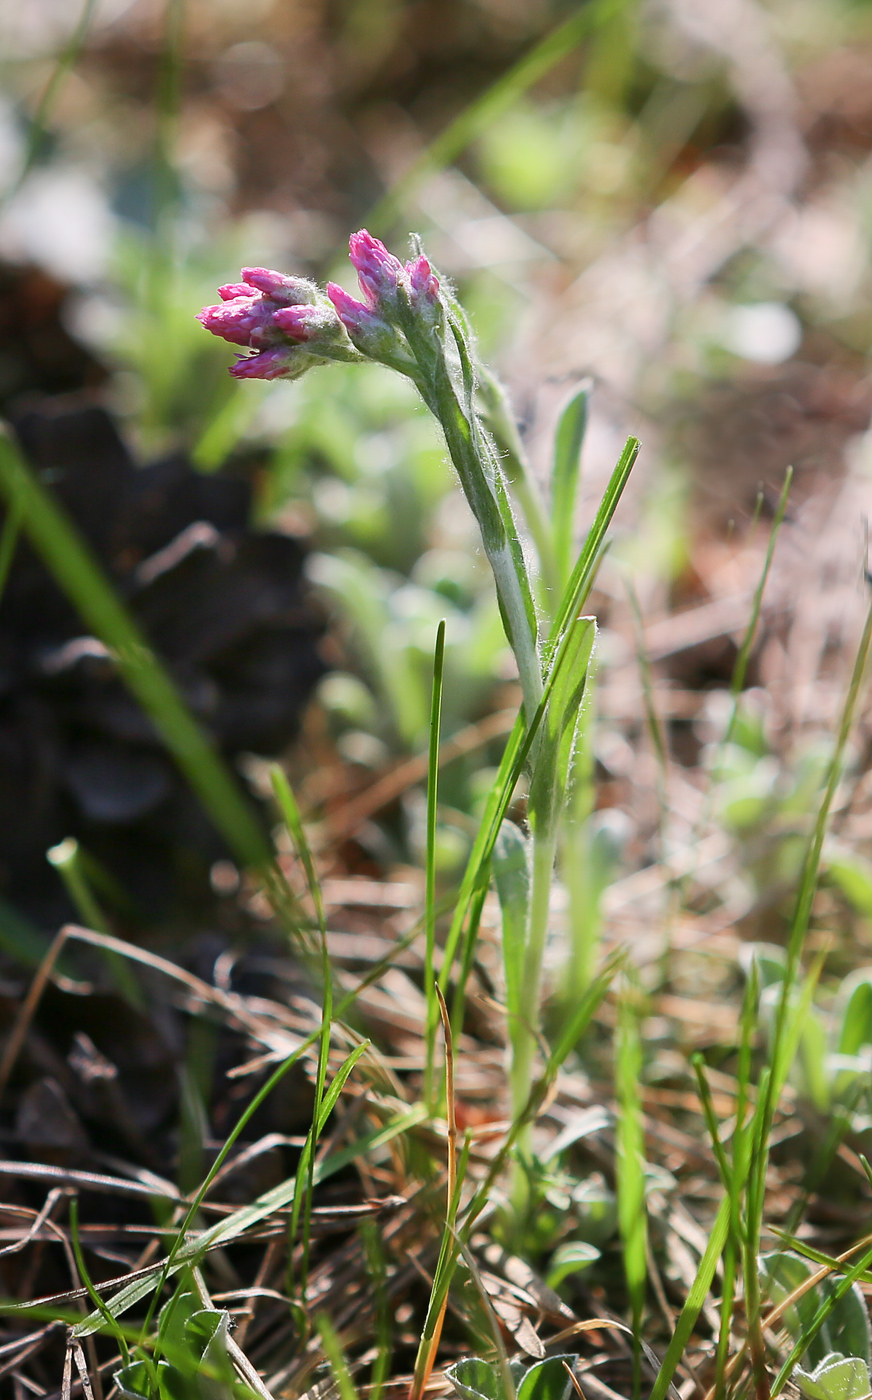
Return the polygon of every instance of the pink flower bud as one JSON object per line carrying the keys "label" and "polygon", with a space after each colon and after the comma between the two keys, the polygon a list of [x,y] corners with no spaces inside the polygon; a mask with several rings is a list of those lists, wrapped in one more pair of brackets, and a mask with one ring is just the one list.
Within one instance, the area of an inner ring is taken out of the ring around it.
{"label": "pink flower bud", "polygon": [[238,379],[248,378],[270,380],[281,377],[295,377],[317,360],[305,353],[302,357],[304,363],[300,363],[299,346],[279,346],[246,358],[240,358],[230,369],[231,375]]}
{"label": "pink flower bud", "polygon": [[341,322],[352,336],[378,328],[384,327],[385,323],[373,310],[370,306],[358,301],[339,285],[331,282],[327,284],[326,291]]}
{"label": "pink flower bud", "polygon": [[296,341],[306,341],[335,334],[338,328],[336,314],[332,307],[304,305],[294,305],[277,309],[272,315],[272,324]]}
{"label": "pink flower bud", "polygon": [[422,299],[431,302],[435,302],[438,296],[439,284],[438,279],[432,271],[429,263],[425,255],[421,254],[406,264],[405,270],[408,276],[409,287],[414,300]]}
{"label": "pink flower bud", "polygon": [[383,244],[366,230],[361,230],[349,239],[350,259],[357,272],[361,289],[370,305],[374,306],[384,297],[395,293],[404,270],[401,262],[389,252]]}
{"label": "pink flower bud", "polygon": [[283,274],[269,269],[259,268],[242,268],[242,276],[244,283],[248,284],[248,294],[252,295],[250,289],[254,288],[282,305],[295,304],[314,304],[318,290],[306,279]]}
{"label": "pink flower bud", "polygon": [[212,333],[235,344],[257,348],[265,347],[269,343],[271,324],[274,310],[264,298],[254,295],[246,297],[238,297],[204,309],[196,316],[202,325]]}
{"label": "pink flower bud", "polygon": [[251,286],[243,283],[229,283],[218,288],[218,293],[223,302],[240,297],[249,297],[253,295]]}

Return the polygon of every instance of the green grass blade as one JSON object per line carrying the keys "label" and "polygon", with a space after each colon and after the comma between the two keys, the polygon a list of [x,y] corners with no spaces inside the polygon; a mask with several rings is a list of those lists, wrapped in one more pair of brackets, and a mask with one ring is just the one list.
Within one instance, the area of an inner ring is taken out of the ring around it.
{"label": "green grass blade", "polygon": [[[749,621],[736,661],[731,683],[731,693],[735,701],[743,688],[749,659],[756,635],[764,591],[769,574],[779,533],[784,517],[793,476],[793,468],[788,466],[772,526],[763,567],[754,596]],[[729,744],[736,717],[735,706],[724,741]]]}
{"label": "green grass blade", "polygon": [[[58,872],[79,916],[88,927],[102,933],[110,933],[110,928],[85,875],[79,844],[74,838],[68,837],[48,850],[45,857]],[[131,1006],[143,1011],[145,1002],[141,989],[126,960],[110,949],[102,949],[101,953],[116,986]]]}
{"label": "green grass blade", "polygon": [[376,1220],[370,1219],[361,1222],[360,1230],[374,1301],[374,1342],[376,1354],[372,1364],[369,1400],[381,1400],[386,1385],[390,1378],[393,1354],[393,1307],[387,1288],[387,1267],[381,1234]]}
{"label": "green grass blade", "polygon": [[[293,1252],[301,1214],[303,1219],[302,1256],[299,1286],[300,1304],[305,1307],[308,1272],[312,1200],[315,1182],[315,1154],[317,1143],[349,1074],[371,1042],[364,1041],[346,1058],[324,1096],[316,1093],[313,1122],[307,1135],[296,1173],[296,1189],[294,1193],[288,1230],[289,1255],[286,1275],[288,1297],[294,1299],[295,1291]],[[321,1073],[322,1057],[319,1053],[318,1073]],[[323,1048],[324,1040],[323,1035],[320,1042]]]}
{"label": "green grass blade", "polygon": [[493,855],[493,873],[501,910],[501,941],[506,992],[506,1006],[511,1034],[514,1020],[520,1013],[523,975],[525,940],[530,892],[530,873],[528,843],[520,828],[510,821],[503,821]]}
{"label": "green grass blade", "polygon": [[69,1218],[71,1243],[80,1279],[94,1305],[99,1311],[107,1326],[115,1337],[124,1365],[129,1365],[129,1353],[125,1337],[117,1322],[95,1289],[85,1262],[81,1246],[78,1215],[78,1196],[72,1195],[69,1205]]}
{"label": "green grass blade", "polygon": [[562,411],[555,436],[552,482],[551,512],[556,572],[561,586],[565,586],[569,576],[573,541],[576,498],[580,475],[580,458],[587,425],[589,399],[592,386],[592,380],[586,380],[574,392]]}
{"label": "green grass blade", "polygon": [[725,1196],[721,1202],[693,1283],[681,1312],[651,1393],[650,1400],[664,1400],[700,1313],[710,1291],[719,1259],[728,1239],[730,1228],[730,1199]]}
{"label": "green grass blade", "polygon": [[641,1353],[639,1342],[647,1279],[647,1226],[645,1184],[645,1147],[639,1086],[642,1062],[638,1009],[628,988],[619,1002],[618,1033],[616,1051],[615,1083],[618,1112],[616,1135],[616,1171],[618,1219],[623,1249],[624,1268],[632,1311],[634,1343],[634,1396],[638,1399],[641,1388]]}
{"label": "green grass blade", "polygon": [[7,437],[0,437],[0,487],[12,510],[20,510],[24,528],[33,545],[86,624],[114,654],[121,676],[156,728],[214,824],[242,865],[266,870],[273,862],[266,835],[229,771],[179,695],[167,671],[154,654],[145,637],[117,597],[104,573],[61,508],[28,468]]}
{"label": "green grass blade", "polygon": [[86,43],[97,0],[84,0],[77,22],[67,42],[63,47],[41,96],[31,122],[21,168],[11,187],[3,195],[3,201],[10,199],[21,187],[41,155],[45,145],[49,120],[67,79],[75,65]]}
{"label": "green grass blade", "polygon": [[[180,1244],[171,1260],[155,1266],[148,1277],[138,1278],[121,1288],[105,1305],[115,1318],[153,1292],[157,1298],[167,1278],[201,1258],[208,1250],[229,1243],[243,1236],[247,1231],[292,1203],[296,1186],[296,1177],[292,1177],[263,1195],[251,1204],[240,1208],[197,1237]],[[345,1168],[358,1157],[379,1149],[424,1121],[426,1114],[423,1105],[417,1105],[355,1142],[331,1155],[316,1166],[315,1179],[318,1184]],[[91,1335],[105,1325],[102,1312],[94,1311],[84,1318],[75,1319],[74,1335],[79,1338]],[[0,1305],[0,1316],[28,1310],[28,1303]],[[302,1050],[314,1043],[317,1033],[290,1059],[295,1063]],[[202,1187],[194,1206],[198,1209],[205,1192]],[[279,1069],[285,1073],[291,1064],[285,1062]],[[210,1186],[217,1168],[213,1167],[208,1182]],[[246,1124],[251,1116],[251,1108],[244,1119]],[[275,1077],[264,1088],[273,1087]],[[187,1221],[181,1231],[182,1238],[187,1227]],[[148,1333],[145,1326],[139,1335]]]}
{"label": "green grass blade", "polygon": [[[301,1291],[304,1298],[307,1283],[315,1147],[322,1128],[322,1114],[325,1123],[329,1112],[323,1114],[333,1012],[332,971],[327,947],[325,911],[320,883],[294,794],[285,774],[277,764],[271,767],[271,781],[274,794],[305,870],[308,886],[315,910],[320,940],[323,1003],[312,1123],[298,1168],[297,1181],[305,1185],[295,1196],[289,1228],[289,1248],[287,1283],[289,1296],[293,1291],[293,1243],[298,1225],[301,1205],[304,1211]],[[349,1069],[357,1061],[352,1057]]]}
{"label": "green grass blade", "polygon": [[699,1095],[707,1128],[724,1189],[728,1195],[733,1196],[735,1188],[732,1169],[720,1138],[720,1133],[714,1109],[711,1092],[705,1074],[705,1063],[702,1055],[698,1052],[692,1056],[692,1065],[697,1081]]}
{"label": "green grass blade", "polygon": [[425,901],[425,959],[424,988],[426,1005],[424,1099],[429,1106],[434,1107],[435,1083],[435,1050],[439,1013],[434,967],[436,912],[436,841],[439,757],[444,669],[445,620],[441,620],[438,626],[434,655],[430,718],[427,790]]}
{"label": "green grass blade", "polygon": [[353,1381],[345,1354],[333,1325],[327,1313],[322,1311],[316,1315],[315,1321],[324,1353],[330,1365],[331,1373],[339,1392],[340,1400],[358,1400],[358,1393]]}
{"label": "green grass blade", "polygon": [[20,503],[14,501],[7,511],[0,537],[0,600],[2,598],[12,565],[17,545],[20,537],[23,513]]}
{"label": "green grass blade", "polygon": [[577,46],[590,33],[624,8],[627,0],[595,0],[578,9],[539,42],[481,96],[467,107],[429,146],[368,216],[367,226],[376,233],[389,227],[403,206],[429,175],[450,164],[480,135],[514,105],[521,96]]}
{"label": "green grass blade", "polygon": [[598,510],[571,575],[549,636],[552,646],[565,631],[569,621],[584,604],[594,578],[607,532],[642,445],[636,437],[629,437],[627,441],[601,500]]}
{"label": "green grass blade", "polygon": [[339,1068],[323,1098],[317,1122],[317,1136],[321,1135],[334,1108],[348,1078],[361,1056],[369,1049],[371,1042],[365,1039],[352,1051]]}

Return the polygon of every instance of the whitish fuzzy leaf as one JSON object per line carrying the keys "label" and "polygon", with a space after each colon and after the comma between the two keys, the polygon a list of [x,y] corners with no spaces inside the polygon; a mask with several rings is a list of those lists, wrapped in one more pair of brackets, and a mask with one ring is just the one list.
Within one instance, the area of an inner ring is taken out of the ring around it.
{"label": "whitish fuzzy leaf", "polygon": [[510,1016],[517,1016],[520,1008],[530,888],[530,874],[527,839],[515,823],[503,820],[495,843],[492,867],[501,908],[502,924],[502,947],[506,982],[507,1008]]}
{"label": "whitish fuzzy leaf", "polygon": [[[865,1303],[858,1287],[854,1284],[839,1300],[803,1356],[815,1367],[834,1354],[859,1358],[870,1365],[870,1325]],[[773,1304],[780,1304],[816,1271],[816,1267],[795,1253],[775,1252],[760,1257],[759,1266],[762,1290]],[[821,1280],[787,1308],[783,1316],[783,1325],[795,1341],[800,1341],[809,1328],[821,1304],[831,1297],[839,1282],[839,1275],[831,1275]]]}
{"label": "whitish fuzzy leaf", "polygon": [[812,1372],[807,1372],[797,1365],[791,1378],[808,1400],[865,1400],[872,1390],[869,1369],[865,1361],[856,1357],[846,1357],[834,1353],[827,1356]]}
{"label": "whitish fuzzy leaf", "polygon": [[571,1379],[566,1368],[572,1369],[578,1360],[578,1355],[557,1355],[534,1364],[527,1371],[518,1388],[518,1400],[566,1400],[572,1387]]}

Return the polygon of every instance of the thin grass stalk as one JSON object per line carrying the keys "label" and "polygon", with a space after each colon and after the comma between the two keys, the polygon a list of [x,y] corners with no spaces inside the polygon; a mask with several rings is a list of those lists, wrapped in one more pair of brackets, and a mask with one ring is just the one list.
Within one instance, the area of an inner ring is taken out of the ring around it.
{"label": "thin grass stalk", "polygon": [[385,1257],[377,1221],[367,1220],[361,1223],[360,1231],[375,1301],[374,1306],[375,1315],[374,1336],[376,1354],[372,1364],[369,1395],[369,1400],[380,1400],[390,1376],[393,1351],[392,1307],[387,1290],[387,1277]]}
{"label": "thin grass stalk", "polygon": [[845,699],[827,781],[803,867],[787,948],[787,962],[782,990],[777,1007],[770,1054],[772,1072],[768,1079],[766,1092],[758,1106],[758,1114],[761,1118],[759,1154],[751,1178],[754,1183],[754,1211],[748,1233],[758,1238],[762,1222],[762,1206],[772,1122],[792,1058],[788,1053],[788,1022],[791,996],[810,920],[830,811],[842,775],[844,755],[867,666],[872,638],[872,602],[870,602]]}
{"label": "thin grass stalk", "polygon": [[462,1033],[465,1008],[466,988],[475,963],[478,934],[489,888],[490,860],[487,865],[483,867],[481,884],[473,897],[465,932],[460,966],[453,1000],[451,1017],[453,1034],[457,1037]]}
{"label": "thin grass stalk", "polygon": [[730,1221],[731,1203],[725,1196],[721,1202],[695,1277],[684,1304],[650,1395],[649,1400],[665,1400],[674,1375],[710,1291],[718,1263],[730,1234]]}
{"label": "thin grass stalk", "polygon": [[582,727],[577,739],[569,785],[569,794],[560,837],[561,845],[560,856],[561,876],[567,892],[570,952],[567,962],[565,990],[561,993],[567,1007],[573,1007],[590,980],[596,961],[600,933],[602,885],[594,869],[590,822],[595,807],[594,760],[592,739],[595,726],[596,684],[596,656],[591,659],[590,711],[588,723]]}
{"label": "thin grass stalk", "polygon": [[349,1369],[349,1365],[338,1336],[327,1313],[322,1311],[316,1315],[315,1323],[324,1353],[328,1361],[339,1392],[340,1400],[358,1400],[358,1393]]}
{"label": "thin grass stalk", "polygon": [[95,1289],[85,1262],[80,1239],[78,1213],[78,1195],[71,1195],[69,1205],[70,1239],[79,1275],[92,1303],[101,1313],[116,1341],[124,1364],[129,1364],[129,1353],[126,1340],[122,1330],[102,1299]]}
{"label": "thin grass stalk", "polygon": [[502,1385],[503,1395],[502,1400],[516,1400],[516,1387],[507,1352],[502,1335],[500,1322],[495,1311],[474,1256],[468,1245],[458,1240],[459,1251],[479,1294],[479,1298],[489,1322]]}
{"label": "thin grass stalk", "polygon": [[[750,615],[733,670],[730,689],[732,704],[727,725],[719,742],[711,772],[711,777],[705,812],[706,819],[710,814],[711,796],[718,782],[723,765],[724,752],[731,742],[738,716],[740,701],[751,653],[755,642],[766,584],[770,573],[779,534],[785,516],[793,475],[793,468],[788,466],[770,532],[764,563],[754,593]],[[762,501],[762,494],[758,496],[753,525],[757,519]]]}
{"label": "thin grass stalk", "polygon": [[638,1024],[638,1009],[626,986],[619,1002],[615,1076],[615,1084],[618,1113],[616,1136],[616,1169],[618,1218],[623,1248],[624,1269],[632,1310],[634,1351],[633,1358],[633,1400],[638,1400],[641,1393],[641,1326],[647,1279],[647,1229],[644,1163],[645,1149],[639,1081],[642,1063]]}
{"label": "thin grass stalk", "polygon": [[[742,1205],[750,1162],[750,1125],[746,1120],[753,1063],[753,1046],[756,1033],[759,998],[759,975],[757,963],[754,959],[746,985],[740,1017],[741,1033],[737,1068],[737,1090],[730,1178],[723,1178],[730,1205],[730,1235],[724,1249],[719,1332],[717,1345],[714,1393],[716,1400],[726,1400],[730,1339],[739,1263],[744,1257],[745,1243],[745,1227],[742,1216]],[[721,1142],[714,1119],[713,1106],[709,1105],[712,1124],[709,1130],[713,1142]]]}
{"label": "thin grass stalk", "polygon": [[227,1138],[188,1209],[161,1272],[140,1331],[140,1345],[144,1344],[161,1294],[190,1227],[215,1177],[248,1123],[271,1092],[297,1062],[318,1040],[321,1031],[315,1031],[278,1067],[252,1099]]}
{"label": "thin grass stalk", "polygon": [[[547,1061],[542,1079],[531,1088],[529,1100],[518,1118],[514,1119],[499,1150],[462,1214],[462,1223],[453,1235],[444,1231],[416,1365],[416,1376],[423,1361],[438,1317],[449,1288],[460,1252],[460,1242],[468,1243],[479,1217],[491,1199],[494,1188],[525,1125],[536,1117],[564,1061],[588,1025],[624,962],[623,952],[612,956],[588,989],[577,1007],[571,1022],[565,1029]],[[458,1166],[458,1180],[453,1207],[455,1225],[458,1219],[459,1190],[464,1178],[470,1143],[467,1137]]]}
{"label": "thin grass stalk", "polygon": [[424,1099],[432,1111],[434,1107],[435,1051],[436,1035],[440,1012],[440,992],[435,980],[436,876],[436,845],[439,757],[444,669],[445,620],[438,625],[434,656],[429,734],[425,892],[425,961],[424,984],[426,1011]]}
{"label": "thin grass stalk", "polygon": [[[89,884],[82,865],[79,843],[71,836],[47,850],[46,858],[57,871],[79,916],[87,926],[105,934],[110,932],[109,924]],[[138,1011],[145,1007],[143,993],[125,960],[112,950],[104,949],[100,953],[107,966],[111,979],[126,1001]]]}
{"label": "thin grass stalk", "polygon": [[724,1248],[720,1308],[720,1316],[715,1359],[715,1383],[714,1392],[715,1400],[726,1400],[727,1391],[726,1372],[729,1356],[732,1322],[738,1273],[738,1253],[734,1239],[729,1237]]}
{"label": "thin grass stalk", "polygon": [[23,158],[19,172],[9,188],[2,193],[2,202],[7,202],[19,191],[43,152],[48,132],[48,125],[53,111],[60,97],[65,83],[76,64],[86,44],[98,0],[84,0],[78,19],[66,43],[61,50],[39,100],[30,124]]}
{"label": "thin grass stalk", "polygon": [[16,500],[9,505],[0,535],[0,600],[4,593],[20,536],[23,520],[23,507],[20,502]]}
{"label": "thin grass stalk", "polygon": [[[456,1136],[457,1132],[454,1073],[454,1053],[451,1023],[443,994],[437,985],[436,989],[445,1042],[445,1094],[448,1132],[447,1143],[446,1212],[440,1259],[448,1261],[452,1254],[456,1257],[455,1227],[463,1178],[458,1172]],[[447,1309],[448,1291],[446,1287],[437,1311],[431,1322],[428,1308],[429,1329],[425,1324],[425,1331],[416,1359],[409,1400],[422,1400],[435,1360]],[[468,1142],[463,1165],[467,1161]]]}
{"label": "thin grass stalk", "polygon": [[650,660],[644,642],[644,628],[641,607],[633,581],[628,576],[626,585],[634,626],[637,663],[641,681],[646,721],[657,763],[658,773],[658,795],[661,811],[664,816],[668,811],[668,756],[666,740],[656,708],[654,697],[654,685]]}
{"label": "thin grass stalk", "polygon": [[294,1296],[294,1244],[301,1208],[303,1213],[302,1257],[300,1275],[300,1305],[304,1310],[308,1272],[311,1219],[311,1204],[314,1187],[315,1146],[319,1132],[326,1080],[333,1016],[333,993],[332,972],[327,944],[325,912],[321,887],[296,800],[289,782],[279,766],[274,764],[271,769],[272,788],[289,833],[305,871],[309,892],[314,906],[320,947],[323,1003],[321,1028],[319,1036],[313,1119],[304,1149],[305,1173],[300,1165],[289,1225],[287,1288],[289,1298]]}
{"label": "thin grass stalk", "polygon": [[[737,657],[731,682],[731,695],[735,701],[743,688],[748,665],[758,626],[763,596],[771,567],[779,533],[784,519],[793,478],[793,466],[788,466],[774,517],[762,571],[754,596],[748,625]],[[735,721],[735,707],[724,743],[729,743]]]}

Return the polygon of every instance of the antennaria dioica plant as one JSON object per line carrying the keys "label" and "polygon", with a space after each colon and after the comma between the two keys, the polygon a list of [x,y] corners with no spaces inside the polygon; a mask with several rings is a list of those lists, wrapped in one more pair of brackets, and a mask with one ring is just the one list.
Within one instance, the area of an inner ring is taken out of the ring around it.
{"label": "antennaria dioica plant", "polygon": [[[504,389],[477,358],[474,338],[463,309],[420,250],[404,265],[367,231],[350,239],[351,260],[357,272],[363,299],[358,301],[334,283],[323,292],[311,282],[260,268],[243,268],[242,282],[220,288],[221,303],[203,310],[199,319],[209,331],[256,353],[238,360],[230,372],[238,379],[296,378],[313,366],[332,361],[381,363],[410,378],[439,424],[463,490],[476,519],[493,576],[505,632],[516,658],[523,699],[522,713],[508,744],[464,875],[445,947],[440,983],[444,991],[455,974],[451,1022],[455,1035],[461,1028],[465,988],[473,964],[478,927],[493,868],[502,904],[511,1061],[510,1076],[513,1117],[520,1120],[530,1100],[540,1025],[541,977],[558,840],[577,744],[584,725],[596,631],[595,619],[580,616],[602,554],[605,534],[638,451],[638,442],[629,440],[574,569],[571,565],[572,518],[587,411],[588,386],[574,393],[557,428],[550,516],[531,474]],[[523,767],[529,769],[528,838],[501,825]],[[426,1090],[431,1109],[435,1107],[432,1041],[436,1023],[434,987],[428,986]],[[524,548],[511,497],[520,508],[536,553],[535,568]],[[431,750],[438,740],[439,644],[431,721]],[[525,1174],[516,1172],[515,1205],[522,1209],[526,1197]],[[518,1150],[529,1155],[532,1125],[527,1120],[519,1135]],[[435,822],[435,782],[431,777],[428,828]],[[428,924],[428,971],[432,974],[432,915]],[[428,858],[428,906],[432,908],[432,859]]]}

